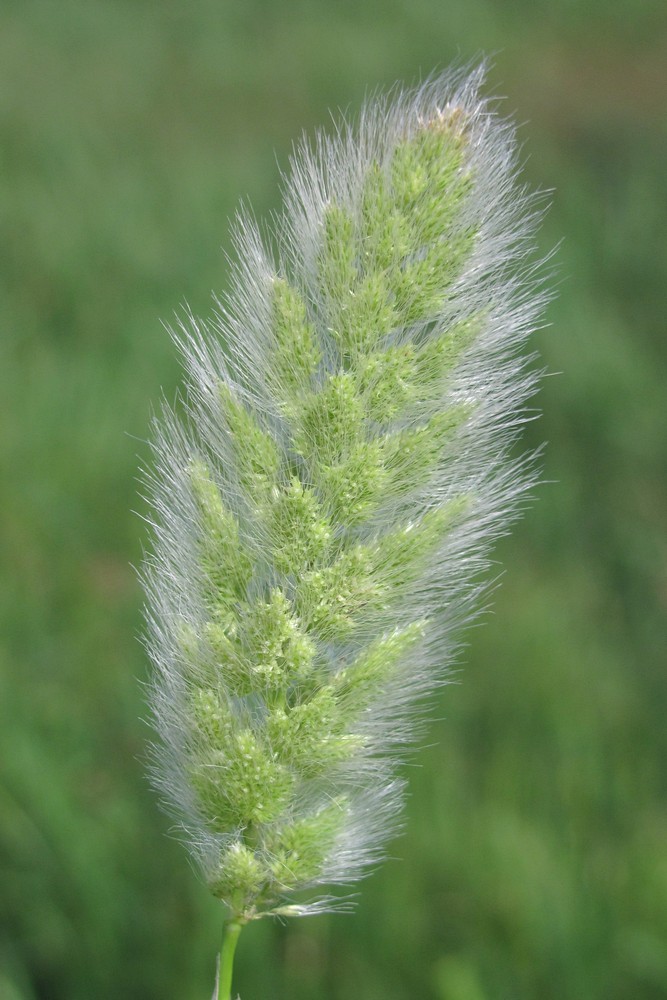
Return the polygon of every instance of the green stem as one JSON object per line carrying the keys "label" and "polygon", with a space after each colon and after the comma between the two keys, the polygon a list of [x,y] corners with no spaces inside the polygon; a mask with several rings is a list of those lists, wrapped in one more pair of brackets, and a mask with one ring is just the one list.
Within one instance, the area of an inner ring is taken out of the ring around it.
{"label": "green stem", "polygon": [[231,919],[225,927],[220,955],[217,996],[217,1000],[231,1000],[231,988],[234,956],[238,938],[244,924],[237,919]]}

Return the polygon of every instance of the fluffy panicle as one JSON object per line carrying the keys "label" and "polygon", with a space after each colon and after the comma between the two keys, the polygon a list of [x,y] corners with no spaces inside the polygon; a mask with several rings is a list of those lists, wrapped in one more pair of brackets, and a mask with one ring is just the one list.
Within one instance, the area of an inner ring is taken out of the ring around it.
{"label": "fluffy panicle", "polygon": [[435,78],[416,90],[369,101],[356,125],[298,148],[270,244],[245,213],[237,220],[231,293],[209,323],[189,318],[177,332],[189,372],[187,415],[183,421],[167,411],[157,423],[150,486],[155,513],[153,554],[146,563],[150,652],[155,666],[151,703],[159,739],[153,774],[212,890],[242,921],[269,913],[300,913],[335,905],[324,887],[351,883],[377,859],[400,810],[403,787],[396,765],[415,732],[415,706],[444,679],[456,649],[455,631],[474,613],[492,540],[507,528],[530,482],[531,461],[509,457],[534,383],[519,352],[543,303],[530,253],[537,212],[535,199],[517,184],[515,133],[478,94],[483,72]]}

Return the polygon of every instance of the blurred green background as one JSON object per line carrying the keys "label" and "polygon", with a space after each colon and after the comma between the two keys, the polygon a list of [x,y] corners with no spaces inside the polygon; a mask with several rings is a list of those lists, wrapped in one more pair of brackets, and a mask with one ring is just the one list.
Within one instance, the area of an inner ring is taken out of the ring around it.
{"label": "blurred green background", "polygon": [[4,0],[0,8],[1,247],[0,430],[0,1000],[208,1000],[223,914],[195,877],[144,779],[146,658],[139,642],[142,597],[134,573],[146,536],[136,478],[152,408],[173,397],[181,376],[175,351],[161,325],[186,298],[195,312],[208,312],[211,291],[225,289],[227,222],[241,196],[262,216],[277,205],[279,174],[300,131],[330,122],[329,108],[357,109],[366,91],[491,52],[489,87],[518,122],[530,184],[555,191],[540,241],[544,252],[563,239],[558,255],[559,295],[534,343],[550,373],[538,398],[543,417],[528,427],[528,444],[548,442],[538,500],[497,554],[504,578],[482,627],[471,630],[459,684],[444,690],[426,748],[413,761],[405,834],[390,845],[391,859],[363,884],[356,914],[250,926],[240,941],[236,984],[244,1000],[650,1000],[667,997],[667,681],[664,650],[667,601],[667,347],[664,292],[667,285],[667,9],[662,0],[340,0],[58,0]]}

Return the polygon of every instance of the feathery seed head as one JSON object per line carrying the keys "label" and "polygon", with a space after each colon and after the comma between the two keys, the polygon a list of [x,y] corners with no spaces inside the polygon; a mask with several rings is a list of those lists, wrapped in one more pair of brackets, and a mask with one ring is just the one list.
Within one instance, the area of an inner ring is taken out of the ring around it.
{"label": "feathery seed head", "polygon": [[506,458],[534,383],[517,354],[544,303],[527,257],[536,220],[535,199],[517,185],[514,130],[478,94],[483,71],[435,78],[416,90],[368,102],[357,125],[297,150],[272,251],[264,245],[252,220],[241,215],[235,233],[238,257],[229,298],[211,324],[193,320],[180,331],[189,375],[189,414],[184,422],[167,412],[156,427],[151,485],[156,512],[153,553],[146,563],[150,652],[155,665],[151,704],[159,738],[154,779],[176,814],[212,892],[243,919],[274,913],[298,913],[333,905],[327,896],[303,906],[290,901],[297,891],[358,878],[377,857],[400,809],[403,784],[396,774],[397,755],[415,733],[414,706],[442,680],[456,648],[455,630],[472,614],[492,539],[505,530],[530,482],[530,464]]}

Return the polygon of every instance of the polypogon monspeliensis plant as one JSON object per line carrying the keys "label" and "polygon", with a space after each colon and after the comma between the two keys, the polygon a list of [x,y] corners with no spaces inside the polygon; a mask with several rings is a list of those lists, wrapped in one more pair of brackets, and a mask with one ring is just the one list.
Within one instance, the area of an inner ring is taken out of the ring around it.
{"label": "polypogon monspeliensis plant", "polygon": [[404,783],[397,765],[414,736],[424,698],[445,679],[457,649],[457,632],[476,610],[492,540],[507,529],[531,483],[531,458],[517,458],[515,444],[534,385],[522,348],[543,303],[531,254],[538,203],[517,181],[515,132],[479,93],[483,71],[435,77],[414,91],[397,90],[368,102],[356,122],[298,147],[285,185],[284,206],[267,240],[246,212],[237,217],[231,291],[208,322],[189,317],[176,331],[189,370],[185,415],[163,412],[154,430],[154,467],[148,478],[154,513],[153,552],[146,562],[149,649],[155,667],[150,697],[157,734],[153,776],[212,892],[229,910],[215,996],[229,999],[234,948],[242,924],[267,915],[307,914],[338,905],[332,888],[351,884],[378,860],[400,812]]}

